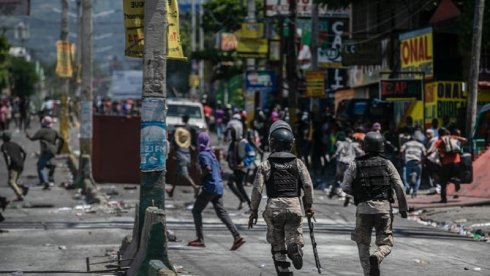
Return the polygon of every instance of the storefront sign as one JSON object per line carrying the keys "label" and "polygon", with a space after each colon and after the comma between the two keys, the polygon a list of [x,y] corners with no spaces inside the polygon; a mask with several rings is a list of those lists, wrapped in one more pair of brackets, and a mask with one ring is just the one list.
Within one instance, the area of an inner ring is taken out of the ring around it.
{"label": "storefront sign", "polygon": [[245,75],[245,84],[246,90],[271,90],[275,89],[276,85],[275,75],[274,71],[247,71]]}
{"label": "storefront sign", "polygon": [[392,79],[388,80],[380,80],[380,100],[397,101],[413,101],[422,100],[422,82],[423,81],[419,80]]}
{"label": "storefront sign", "polygon": [[241,25],[240,38],[262,38],[264,35],[264,24],[262,23],[242,23]]}
{"label": "storefront sign", "polygon": [[344,32],[348,29],[349,18],[328,18],[330,19],[320,20],[319,23],[319,28],[318,39],[319,47],[317,55],[318,55],[318,66],[325,68],[338,67],[342,67],[342,57],[341,53],[343,40],[345,36]]}
{"label": "storefront sign", "polygon": [[[433,54],[433,38],[432,27],[402,34],[400,36],[400,58],[402,71],[424,72],[426,77],[432,77],[434,72],[433,67],[434,67]],[[419,75],[413,75],[419,78],[422,77]]]}
{"label": "storefront sign", "polygon": [[269,40],[269,42],[268,57],[269,61],[275,62],[280,61],[281,48],[281,44],[279,40]]}
{"label": "storefront sign", "polygon": [[239,57],[248,58],[267,58],[268,52],[268,40],[266,39],[240,39],[238,43],[237,50],[237,52]]}
{"label": "storefront sign", "polygon": [[325,95],[325,72],[323,71],[307,71],[309,72],[305,72],[306,86],[306,96],[311,97],[320,97]]}
{"label": "storefront sign", "polygon": [[155,171],[161,171],[165,169],[167,140],[167,130],[164,119],[165,103],[163,99],[155,98],[145,98],[142,103],[141,114],[141,127],[140,150],[140,168],[142,172]]}
{"label": "storefront sign", "polygon": [[[282,16],[289,16],[289,0],[266,0],[265,3],[266,17]],[[319,4],[318,11],[319,17],[348,17],[350,13],[349,9],[333,10],[327,10],[327,6],[320,6]],[[297,0],[297,17],[311,17],[311,13],[313,4],[313,0]]]}
{"label": "storefront sign", "polygon": [[343,42],[342,59],[342,63],[344,66],[357,65],[376,65],[381,64],[381,42],[378,40],[363,41],[361,40],[349,40]]}
{"label": "storefront sign", "polygon": [[29,15],[30,13],[30,0],[0,0],[0,16],[22,16]]}
{"label": "storefront sign", "polygon": [[327,88],[328,92],[333,92],[339,89],[346,87],[347,77],[347,69],[339,68],[331,68],[327,69]]}

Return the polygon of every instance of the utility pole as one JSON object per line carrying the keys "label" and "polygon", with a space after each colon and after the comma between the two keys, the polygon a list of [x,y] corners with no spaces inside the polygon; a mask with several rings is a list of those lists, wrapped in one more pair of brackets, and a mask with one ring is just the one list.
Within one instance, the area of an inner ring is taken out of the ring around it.
{"label": "utility pole", "polygon": [[[69,131],[68,108],[68,103],[69,93],[70,85],[69,87],[70,78],[62,78],[61,97],[60,123],[59,129],[61,137],[66,141],[63,146],[62,152],[68,154],[70,153],[69,144],[70,135]],[[61,25],[60,40],[66,42],[67,44],[69,43],[68,38],[69,33],[68,26],[68,9],[69,7],[68,0],[61,0],[62,11],[61,14]]]}
{"label": "utility pole", "polygon": [[311,56],[312,70],[317,70],[318,64],[318,55],[317,57],[318,49],[318,32],[319,26],[318,21],[319,13],[318,9],[319,7],[318,3],[315,2],[317,1],[313,1],[311,14],[312,12],[312,22],[311,43],[310,48],[311,52]]}
{"label": "utility pole", "polygon": [[[200,0],[199,13],[199,24],[200,22],[199,29],[199,50],[202,51],[204,50],[204,40],[203,19],[204,12],[203,8],[204,0]],[[201,98],[204,94],[204,60],[201,59],[199,62],[199,89]]]}
{"label": "utility pole", "polygon": [[92,104],[93,100],[92,81],[93,76],[92,65],[92,39],[93,31],[92,12],[93,14],[92,0],[82,0],[82,36],[81,59],[81,89],[80,128],[80,149],[81,153],[79,161],[79,174],[77,180],[78,186],[82,188],[82,192],[87,198],[87,202],[99,203],[104,200],[98,194],[96,186],[92,176],[91,162],[92,148]]}
{"label": "utility pole", "polygon": [[287,67],[288,89],[288,103],[290,118],[291,123],[296,123],[297,119],[296,111],[297,107],[297,84],[298,80],[297,69],[297,49],[296,45],[297,35],[297,28],[296,24],[297,14],[297,1],[289,1],[289,12],[290,14],[288,26],[288,31],[289,35],[287,43]]}
{"label": "utility pole", "polygon": [[485,0],[475,0],[474,18],[473,31],[471,55],[471,61],[468,85],[467,113],[466,124],[466,133],[467,137],[470,141],[471,152],[473,150],[471,135],[476,122],[477,103],[478,93],[478,81],[480,65],[481,47],[482,30],[483,26],[484,8]]}
{"label": "utility pole", "polygon": [[166,117],[165,113],[166,107],[166,78],[167,56],[167,42],[168,14],[167,7],[171,10],[176,10],[176,1],[160,0],[144,0],[144,39],[143,84],[140,135],[140,168],[141,174],[140,195],[135,226],[138,230],[138,236],[133,238],[138,244],[138,250],[134,258],[129,253],[128,258],[134,259],[126,275],[147,275],[150,260],[158,260],[171,270],[175,270],[168,259],[165,214],[165,180],[167,152],[167,144]]}
{"label": "utility pole", "polygon": [[[196,50],[196,30],[197,26],[196,21],[196,0],[192,0],[191,3],[191,51],[193,54]],[[196,60],[192,60],[191,63],[191,73],[193,76],[196,72],[195,65]],[[190,93],[191,98],[194,98],[196,94],[196,88],[192,84]]]}
{"label": "utility pole", "polygon": [[[249,23],[255,23],[256,21],[256,17],[255,15],[256,11],[255,0],[247,0],[247,16],[246,21]],[[253,58],[249,58],[246,60],[247,70],[255,70],[255,59]]]}

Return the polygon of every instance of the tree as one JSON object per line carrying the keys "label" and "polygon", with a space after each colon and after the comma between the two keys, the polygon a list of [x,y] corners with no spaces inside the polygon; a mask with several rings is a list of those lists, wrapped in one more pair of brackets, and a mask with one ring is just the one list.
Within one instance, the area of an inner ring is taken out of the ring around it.
{"label": "tree", "polygon": [[7,87],[8,83],[9,72],[8,71],[8,62],[9,52],[10,46],[6,37],[2,35],[1,37],[0,35],[0,89]]}
{"label": "tree", "polygon": [[36,83],[38,80],[34,63],[28,61],[23,57],[10,57],[10,75],[12,91],[12,94],[18,96],[25,96],[27,97],[35,93],[35,89],[34,88]]}
{"label": "tree", "polygon": [[[203,27],[205,32],[214,34],[220,31],[226,31],[230,32],[238,30],[240,28],[240,24],[245,21],[245,19],[247,12],[246,2],[242,0],[210,0],[203,5],[204,9]],[[263,1],[256,1],[256,11],[263,11]]]}

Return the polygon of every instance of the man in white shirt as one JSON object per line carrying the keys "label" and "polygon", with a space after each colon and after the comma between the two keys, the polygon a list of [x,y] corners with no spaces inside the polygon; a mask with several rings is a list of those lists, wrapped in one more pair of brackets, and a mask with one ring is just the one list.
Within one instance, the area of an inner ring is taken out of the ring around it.
{"label": "man in white shirt", "polygon": [[412,188],[412,198],[416,197],[418,190],[420,186],[422,170],[422,160],[426,154],[426,150],[423,144],[416,140],[414,136],[411,136],[409,141],[408,141],[402,145],[400,151],[404,160],[405,168],[405,185],[406,193],[410,195],[410,191]]}

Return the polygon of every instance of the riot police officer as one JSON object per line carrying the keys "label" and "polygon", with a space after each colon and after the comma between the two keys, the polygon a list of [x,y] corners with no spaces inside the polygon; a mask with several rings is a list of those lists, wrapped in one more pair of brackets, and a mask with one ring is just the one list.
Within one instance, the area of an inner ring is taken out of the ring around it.
{"label": "riot police officer", "polygon": [[269,144],[272,152],[268,159],[260,164],[254,183],[251,204],[251,214],[249,220],[249,228],[256,224],[258,215],[258,210],[264,189],[268,198],[266,207],[263,213],[263,217],[267,225],[267,240],[271,245],[271,250],[277,274],[281,276],[293,275],[287,257],[291,260],[296,269],[301,269],[303,264],[302,256],[303,256],[302,248],[304,244],[302,228],[302,219],[303,215],[300,197],[303,189],[303,202],[307,216],[312,217],[314,213],[312,208],[313,198],[313,186],[308,170],[303,162],[291,153],[294,138],[291,127],[285,121],[279,120],[272,124],[269,133]]}
{"label": "riot police officer", "polygon": [[[400,213],[403,219],[407,217],[407,204],[403,188],[403,184],[397,171],[392,163],[381,155],[384,151],[384,139],[382,135],[376,132],[368,132],[365,137],[364,142],[364,150],[366,154],[355,159],[349,166],[345,174],[342,189],[348,194],[354,196],[354,202],[357,207],[356,218],[356,226],[350,238],[356,242],[359,250],[360,261],[365,275],[370,276],[380,275],[379,265],[387,255],[389,255],[393,246],[392,224],[393,220],[392,204],[394,199],[393,194],[394,190],[398,201]],[[376,241],[377,249],[370,255],[371,232],[374,227],[376,234]]]}

